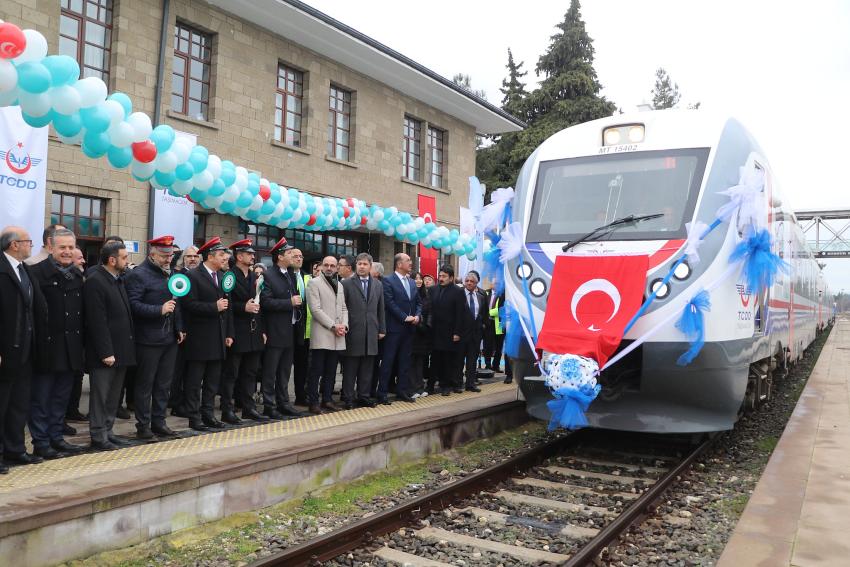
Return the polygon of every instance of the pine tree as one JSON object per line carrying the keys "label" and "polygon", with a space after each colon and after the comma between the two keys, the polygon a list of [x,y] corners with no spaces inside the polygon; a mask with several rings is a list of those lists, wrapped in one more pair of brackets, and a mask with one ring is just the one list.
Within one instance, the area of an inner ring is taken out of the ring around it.
{"label": "pine tree", "polygon": [[484,100],[487,100],[486,93],[483,89],[474,89],[471,84],[471,78],[469,74],[458,73],[453,76],[452,81],[463,89]]}
{"label": "pine tree", "polygon": [[503,95],[502,104],[502,109],[519,118],[523,118],[525,98],[529,95],[525,89],[525,84],[519,80],[526,75],[528,71],[521,71],[524,62],[515,63],[510,48],[508,50],[508,61],[507,65],[508,73],[508,77],[502,81],[502,88],[499,88]]}
{"label": "pine tree", "polygon": [[680,99],[678,84],[674,83],[664,68],[658,68],[656,72],[655,86],[652,92],[652,107],[656,110],[672,108],[678,104]]}

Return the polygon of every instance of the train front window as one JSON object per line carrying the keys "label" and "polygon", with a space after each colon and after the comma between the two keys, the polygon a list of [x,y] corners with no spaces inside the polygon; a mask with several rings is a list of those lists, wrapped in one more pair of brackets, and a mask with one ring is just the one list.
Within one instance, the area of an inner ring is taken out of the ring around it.
{"label": "train front window", "polygon": [[595,228],[630,215],[664,214],[662,217],[620,227],[604,240],[642,240],[686,238],[685,224],[691,219],[705,168],[709,150],[705,148],[694,149],[639,152],[540,162],[527,239],[531,242],[569,242],[591,231]]}

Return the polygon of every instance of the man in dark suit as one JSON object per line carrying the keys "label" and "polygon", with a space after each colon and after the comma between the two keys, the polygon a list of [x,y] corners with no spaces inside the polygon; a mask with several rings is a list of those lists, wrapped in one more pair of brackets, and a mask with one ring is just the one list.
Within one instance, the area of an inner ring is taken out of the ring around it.
{"label": "man in dark suit", "polygon": [[408,390],[414,333],[421,317],[421,306],[415,284],[409,276],[412,266],[411,258],[406,254],[400,253],[394,256],[394,273],[384,277],[383,282],[387,334],[384,339],[379,386],[377,394],[379,403],[389,406],[388,396],[389,384],[394,365],[398,364],[398,383],[396,393],[398,399],[407,402],[415,402]]}
{"label": "man in dark suit", "polygon": [[[185,411],[184,404],[185,399],[183,387],[187,364],[185,357],[185,341],[178,346],[177,358],[174,375],[171,386],[169,405],[172,409],[172,415],[176,415],[182,417],[188,417]],[[174,271],[177,273],[187,274],[190,270],[197,268],[200,264],[200,257],[197,246],[191,245],[186,248],[182,255],[180,261],[183,267],[179,267]]]}
{"label": "man in dark suit", "polygon": [[35,372],[33,376],[29,425],[35,454],[48,459],[56,458],[65,454],[80,452],[83,448],[66,442],[63,437],[64,419],[76,375],[84,369],[83,273],[73,265],[76,237],[70,230],[62,228],[54,231],[52,237],[52,254],[42,261],[29,268],[34,283],[41,289],[46,301],[48,313],[46,336],[49,348],[35,359]]}
{"label": "man in dark suit", "polygon": [[378,280],[370,277],[373,256],[367,253],[361,253],[356,257],[355,264],[356,271],[354,275],[341,281],[348,313],[349,330],[346,336],[346,349],[343,356],[342,365],[343,369],[342,398],[345,409],[351,409],[356,405],[362,407],[372,407],[376,406],[369,398],[372,387],[374,359],[378,352],[378,344],[386,334],[384,296],[382,283]]}
{"label": "man in dark suit", "polygon": [[466,377],[465,390],[480,393],[481,389],[476,386],[477,364],[481,351],[481,344],[485,323],[488,317],[489,307],[486,297],[478,289],[479,278],[477,272],[471,271],[464,277],[464,300],[466,307],[464,311],[464,332],[462,340],[465,361]]}
{"label": "man in dark suit", "polygon": [[435,382],[439,381],[441,392],[444,396],[450,395],[451,391],[462,392],[463,345],[462,340],[464,329],[464,297],[463,290],[454,284],[454,270],[451,265],[445,265],[440,268],[438,276],[438,285],[431,290],[431,305],[433,336],[432,372],[429,378],[428,390],[433,392]]}
{"label": "man in dark suit", "polygon": [[178,345],[185,337],[179,305],[168,289],[174,236],[164,236],[148,241],[149,249],[148,258],[125,276],[125,286],[133,314],[138,364],[134,386],[134,407],[136,419],[137,437],[141,439],[152,439],[155,435],[167,437],[176,435],[166,424],[166,409],[177,358]]}
{"label": "man in dark suit", "polygon": [[310,274],[303,274],[302,269],[304,260],[302,251],[291,246],[286,255],[289,266],[287,270],[293,285],[293,289],[297,290],[301,298],[301,305],[293,306],[295,322],[294,326],[293,381],[296,405],[307,405],[307,386],[309,367],[310,333],[312,322],[312,314],[307,306],[306,295],[307,286],[312,278]]}
{"label": "man in dark suit", "polygon": [[289,269],[292,246],[288,245],[285,238],[281,238],[271,249],[271,253],[274,265],[266,271],[266,280],[261,295],[260,303],[263,310],[265,331],[267,336],[266,348],[263,359],[262,391],[265,416],[275,419],[281,419],[285,416],[299,416],[304,415],[291,404],[289,396],[289,381],[292,370],[295,345],[294,333],[298,330],[303,302],[292,273]]}
{"label": "man in dark suit", "polygon": [[[5,227],[0,235],[0,248],[3,252],[0,256],[0,321],[3,331],[0,335],[0,427],[2,427],[3,459],[6,463],[29,464],[43,461],[42,457],[26,454],[24,431],[30,407],[30,394],[33,359],[41,354],[39,340],[47,323],[46,305],[39,286],[33,285],[31,276],[23,261],[31,255],[32,241],[26,230],[16,226]],[[8,472],[7,466],[0,461],[0,475]]]}
{"label": "man in dark suit", "polygon": [[232,316],[229,310],[229,300],[221,287],[230,256],[228,248],[222,244],[220,237],[213,237],[200,248],[199,252],[204,260],[200,266],[187,272],[191,285],[189,293],[180,299],[184,325],[187,333],[185,342],[188,365],[184,383],[185,397],[185,408],[191,428],[197,431],[206,431],[210,428],[219,429],[224,427],[222,422],[215,418],[214,411],[215,398],[219,391],[223,363],[226,357],[226,348],[232,346],[234,333]]}
{"label": "man in dark suit", "polygon": [[231,296],[231,307],[234,323],[234,342],[228,351],[227,360],[228,371],[223,374],[221,392],[222,421],[233,424],[242,423],[233,410],[234,384],[236,387],[236,395],[242,408],[242,417],[264,422],[267,418],[256,411],[254,396],[256,390],[257,374],[267,336],[265,332],[258,297],[258,279],[252,268],[256,256],[250,239],[243,239],[230,245],[236,261],[233,271],[236,277],[236,284]]}
{"label": "man in dark suit", "polygon": [[90,390],[90,404],[89,415],[91,442],[93,449],[112,450],[127,443],[113,436],[112,429],[120,402],[123,383],[127,368],[136,364],[132,313],[121,276],[128,263],[128,255],[125,245],[119,242],[113,242],[102,247],[100,258],[101,264],[90,271],[83,288],[83,296],[86,325],[86,364],[89,370]]}

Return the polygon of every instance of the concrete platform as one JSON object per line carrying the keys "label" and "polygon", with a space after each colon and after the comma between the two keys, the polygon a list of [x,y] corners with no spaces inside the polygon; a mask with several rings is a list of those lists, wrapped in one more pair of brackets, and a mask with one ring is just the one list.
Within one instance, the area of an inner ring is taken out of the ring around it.
{"label": "concrete platform", "polygon": [[52,564],[134,544],[184,528],[273,505],[330,484],[351,479],[516,426],[527,420],[524,405],[516,401],[516,386],[496,383],[482,385],[482,393],[467,392],[446,397],[432,395],[413,404],[397,402],[389,406],[350,410],[129,447],[117,451],[85,454],[12,469],[11,473],[0,478],[0,564],[38,566]]}
{"label": "concrete platform", "polygon": [[718,564],[722,567],[757,566],[850,566],[850,319],[839,319],[825,345],[785,430]]}

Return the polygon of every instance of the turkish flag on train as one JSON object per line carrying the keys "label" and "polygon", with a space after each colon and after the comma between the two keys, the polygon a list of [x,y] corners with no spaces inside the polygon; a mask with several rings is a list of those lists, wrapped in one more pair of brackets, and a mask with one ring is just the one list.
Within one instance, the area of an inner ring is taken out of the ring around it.
{"label": "turkish flag on train", "polygon": [[641,305],[649,262],[647,255],[613,256],[578,256],[564,255],[556,258],[547,308],[536,348],[558,354],[573,354],[595,359],[601,368],[619,346],[625,326]]}

